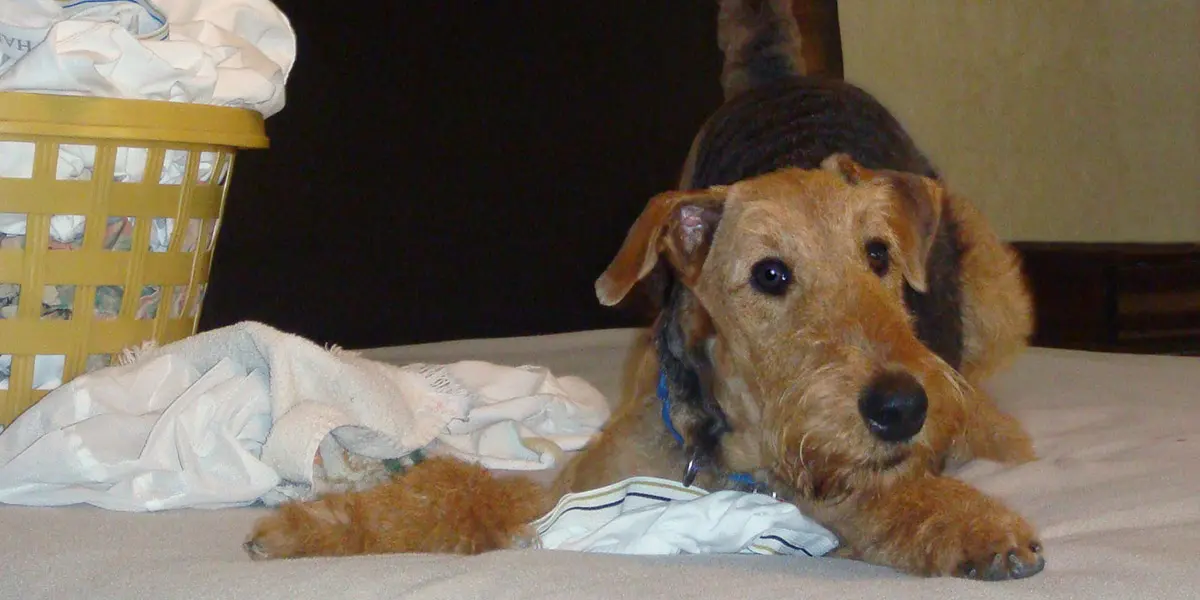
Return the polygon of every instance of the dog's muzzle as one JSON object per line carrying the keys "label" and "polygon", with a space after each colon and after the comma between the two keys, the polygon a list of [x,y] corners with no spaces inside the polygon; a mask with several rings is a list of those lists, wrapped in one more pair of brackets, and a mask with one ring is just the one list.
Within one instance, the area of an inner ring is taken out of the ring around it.
{"label": "dog's muzzle", "polygon": [[886,442],[900,442],[907,441],[921,431],[926,418],[928,400],[925,391],[917,380],[908,373],[892,371],[877,375],[864,391],[859,400],[859,410],[868,428],[875,437]]}

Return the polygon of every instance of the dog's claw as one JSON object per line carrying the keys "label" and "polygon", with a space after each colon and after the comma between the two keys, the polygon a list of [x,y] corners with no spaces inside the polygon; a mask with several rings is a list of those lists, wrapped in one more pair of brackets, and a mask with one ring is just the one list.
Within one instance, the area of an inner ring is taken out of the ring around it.
{"label": "dog's claw", "polygon": [[982,571],[973,561],[967,561],[961,564],[958,570],[959,575],[966,578],[987,581],[996,581],[1020,579],[1032,576],[1042,571],[1045,566],[1045,558],[1040,554],[1041,545],[1035,542],[1029,545],[1029,549],[1033,554],[1033,560],[1024,560],[1016,549],[1012,549],[1005,553],[995,553]]}
{"label": "dog's claw", "polygon": [[243,544],[243,548],[252,560],[262,560],[270,558],[265,549],[257,540],[252,539]]}
{"label": "dog's claw", "polygon": [[972,563],[968,562],[963,564],[960,568],[960,570],[967,578],[974,579],[978,578],[978,574],[975,567]]}
{"label": "dog's claw", "polygon": [[1036,560],[1033,564],[1029,564],[1018,562],[1009,567],[1009,579],[1019,579],[1028,577],[1036,574],[1042,571],[1045,567],[1045,558],[1037,553]]}

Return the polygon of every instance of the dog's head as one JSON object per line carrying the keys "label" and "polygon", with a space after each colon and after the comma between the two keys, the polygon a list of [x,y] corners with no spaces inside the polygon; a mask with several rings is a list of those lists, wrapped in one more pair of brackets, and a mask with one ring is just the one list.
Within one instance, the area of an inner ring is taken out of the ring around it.
{"label": "dog's head", "polygon": [[651,200],[595,288],[601,303],[613,306],[656,269],[667,269],[682,300],[668,305],[664,318],[675,328],[676,353],[694,357],[691,368],[710,371],[700,375],[727,426],[716,451],[726,469],[761,473],[801,498],[821,499],[841,496],[874,479],[932,470],[961,432],[966,399],[959,374],[918,339],[904,295],[929,289],[928,257],[947,201],[940,183],[911,174],[866,170],[845,155],[834,155],[817,170],[788,169],[722,187],[662,194]]}

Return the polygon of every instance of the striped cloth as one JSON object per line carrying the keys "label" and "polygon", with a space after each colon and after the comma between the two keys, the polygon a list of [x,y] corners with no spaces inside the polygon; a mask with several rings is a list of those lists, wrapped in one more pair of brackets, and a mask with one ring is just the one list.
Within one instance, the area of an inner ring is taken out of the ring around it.
{"label": "striped cloth", "polygon": [[731,491],[708,492],[696,487],[685,487],[678,482],[650,477],[635,477],[598,489],[564,496],[552,511],[533,523],[539,537],[537,544],[540,548],[602,553],[649,555],[744,553],[751,554],[821,556],[836,548],[838,543],[835,535],[801,513],[794,505],[760,494]]}

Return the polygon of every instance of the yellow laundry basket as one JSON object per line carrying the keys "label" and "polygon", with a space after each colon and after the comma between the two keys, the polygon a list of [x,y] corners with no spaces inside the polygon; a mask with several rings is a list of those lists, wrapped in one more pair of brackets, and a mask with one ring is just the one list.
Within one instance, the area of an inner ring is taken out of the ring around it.
{"label": "yellow laundry basket", "polygon": [[84,372],[110,364],[124,350],[151,341],[164,344],[195,334],[236,151],[267,147],[262,115],[250,110],[165,102],[0,92],[0,424],[7,424],[49,391]]}

